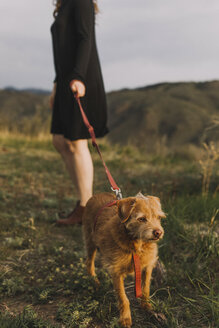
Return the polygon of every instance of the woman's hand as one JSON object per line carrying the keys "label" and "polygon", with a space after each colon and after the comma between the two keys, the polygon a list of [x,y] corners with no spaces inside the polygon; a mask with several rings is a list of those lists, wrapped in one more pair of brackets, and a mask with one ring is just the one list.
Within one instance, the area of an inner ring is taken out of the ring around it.
{"label": "woman's hand", "polygon": [[83,97],[85,94],[85,86],[81,81],[77,80],[72,80],[70,84],[72,92],[75,94],[76,94],[77,97]]}
{"label": "woman's hand", "polygon": [[49,100],[49,105],[50,109],[53,109],[54,102],[56,91],[56,83],[54,83],[53,89],[50,95]]}

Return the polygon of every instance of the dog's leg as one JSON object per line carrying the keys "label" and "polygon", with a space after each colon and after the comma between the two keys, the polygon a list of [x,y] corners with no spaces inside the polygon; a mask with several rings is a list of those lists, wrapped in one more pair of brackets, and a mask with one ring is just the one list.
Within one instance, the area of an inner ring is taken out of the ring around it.
{"label": "dog's leg", "polygon": [[94,277],[95,282],[98,287],[100,284],[100,283],[96,275],[95,270],[95,258],[97,249],[95,245],[92,243],[90,243],[87,248],[87,261],[86,259],[87,270],[88,274]]}
{"label": "dog's leg", "polygon": [[152,308],[151,304],[149,303],[150,291],[150,286],[151,278],[153,267],[154,266],[148,266],[147,268],[143,270],[142,275],[142,280],[143,284],[142,289],[143,294],[142,299],[141,305],[145,308],[149,310],[153,309]]}
{"label": "dog's leg", "polygon": [[[99,281],[96,276],[95,269],[95,259],[97,248],[93,240],[93,238],[91,228],[88,223],[87,225],[84,221],[83,228],[83,234],[84,240],[86,247],[87,254],[86,265],[88,274],[95,278],[95,282],[99,287]],[[89,220],[89,216],[88,215],[83,218]]]}
{"label": "dog's leg", "polygon": [[90,274],[92,276],[96,276],[95,269],[95,258],[97,249],[96,248],[94,245],[89,245],[89,248],[87,250],[87,262],[86,260],[88,274]]}
{"label": "dog's leg", "polygon": [[166,318],[164,314],[162,313],[158,313],[153,310],[152,306],[149,302],[150,290],[150,284],[152,271],[154,266],[149,266],[146,271],[145,269],[142,274],[143,288],[143,296],[141,302],[141,306],[145,309],[160,322],[162,322],[166,321]]}
{"label": "dog's leg", "polygon": [[131,327],[132,323],[131,314],[130,310],[129,301],[127,297],[125,292],[123,276],[122,275],[114,274],[112,276],[114,288],[116,292],[118,299],[120,315],[120,320],[119,320],[122,326],[127,328]]}

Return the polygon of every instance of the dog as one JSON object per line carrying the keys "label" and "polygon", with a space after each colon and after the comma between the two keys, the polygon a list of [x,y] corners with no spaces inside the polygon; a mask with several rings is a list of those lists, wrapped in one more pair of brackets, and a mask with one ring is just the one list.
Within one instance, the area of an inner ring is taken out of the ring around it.
{"label": "dog", "polygon": [[152,309],[149,299],[150,293],[150,283],[152,271],[158,259],[158,251],[157,242],[165,235],[159,219],[167,217],[162,210],[159,198],[152,196],[145,196],[139,193],[134,197],[130,197],[119,200],[110,207],[103,207],[108,203],[117,200],[113,193],[100,193],[91,197],[87,203],[83,216],[83,232],[87,255],[86,265],[88,273],[98,281],[95,272],[95,261],[96,251],[99,250],[102,258],[103,264],[108,270],[112,278],[115,291],[117,295],[120,314],[119,322],[124,327],[131,327],[132,323],[129,301],[126,295],[124,287],[124,279],[126,275],[134,273],[133,252],[139,255],[142,274],[142,295],[141,302],[142,306],[149,310]]}

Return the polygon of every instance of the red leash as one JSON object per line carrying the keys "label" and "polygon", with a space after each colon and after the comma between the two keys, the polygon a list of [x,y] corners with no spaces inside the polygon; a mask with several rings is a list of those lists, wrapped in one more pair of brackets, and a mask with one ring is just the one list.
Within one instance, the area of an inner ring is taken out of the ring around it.
{"label": "red leash", "polygon": [[136,298],[138,298],[142,297],[141,280],[141,272],[140,259],[138,255],[137,254],[133,254],[133,258],[135,271],[135,294]]}
{"label": "red leash", "polygon": [[87,117],[82,107],[81,102],[79,97],[75,96],[75,98],[78,103],[84,123],[86,126],[89,132],[92,139],[92,143],[95,148],[96,148],[99,155],[102,161],[103,165],[105,169],[106,174],[111,186],[111,189],[116,193],[116,197],[119,199],[123,198],[122,197],[121,191],[119,187],[118,187],[109,170],[104,161],[99,147],[96,141],[96,138],[95,133],[93,127],[89,122]]}
{"label": "red leash", "polygon": [[[88,119],[82,107],[81,103],[80,98],[75,95],[75,98],[79,106],[80,111],[82,116],[82,118],[90,134],[92,141],[92,145],[96,148],[99,155],[102,161],[106,174],[111,186],[111,188],[116,194],[117,199],[121,199],[122,198],[122,194],[120,189],[117,185],[111,174],[104,161],[99,147],[96,141],[96,138],[94,130],[92,125],[90,124]],[[133,254],[134,267],[135,271],[135,295],[137,298],[142,296],[141,283],[141,272],[140,259],[138,255],[137,254]],[[112,206],[117,204],[117,200],[115,200],[111,202],[106,204],[102,207],[100,209],[97,214],[95,218],[94,227],[94,231],[95,229],[98,217],[104,208]]]}

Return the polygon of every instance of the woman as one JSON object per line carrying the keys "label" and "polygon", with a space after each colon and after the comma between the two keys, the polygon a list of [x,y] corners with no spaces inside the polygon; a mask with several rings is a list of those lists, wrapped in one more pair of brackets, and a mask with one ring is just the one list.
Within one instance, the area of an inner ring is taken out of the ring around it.
{"label": "woman", "polygon": [[93,126],[97,137],[103,137],[108,131],[106,125],[107,114],[106,113],[106,99],[102,76],[96,47],[95,34],[95,14],[98,10],[97,5],[93,0],[57,0],[55,3],[55,9],[54,14],[55,20],[51,28],[53,45],[54,62],[56,74],[53,91],[50,100],[50,104],[53,110],[52,119],[51,132],[53,135],[53,143],[56,150],[60,153],[76,189],[79,199],[74,210],[69,214],[67,218],[58,220],[58,224],[66,225],[78,223],[82,223],[82,214],[87,201],[92,196],[93,182],[93,165],[91,156],[88,147],[88,142],[89,134],[84,124],[76,101],[73,93],[77,94],[81,99],[82,105],[87,115],[90,122]]}

